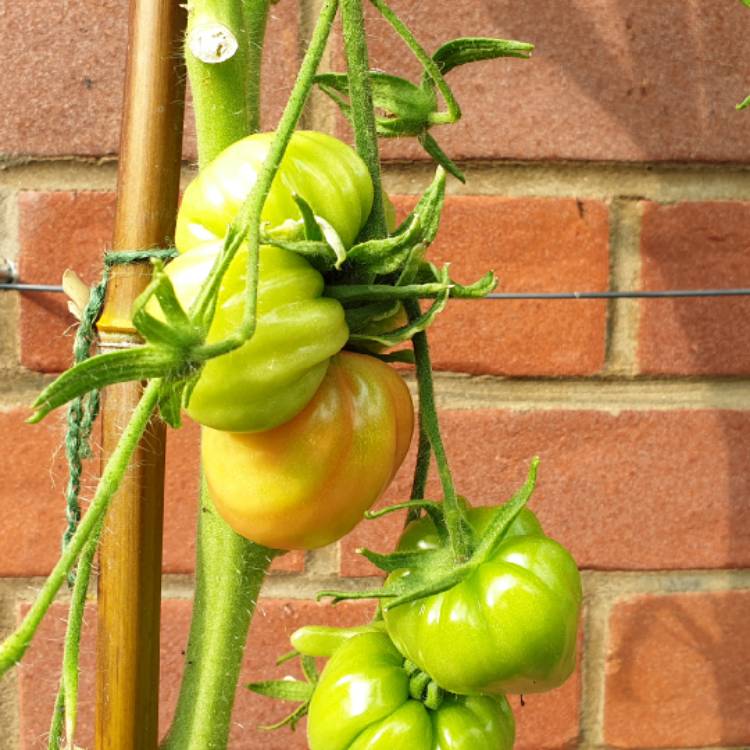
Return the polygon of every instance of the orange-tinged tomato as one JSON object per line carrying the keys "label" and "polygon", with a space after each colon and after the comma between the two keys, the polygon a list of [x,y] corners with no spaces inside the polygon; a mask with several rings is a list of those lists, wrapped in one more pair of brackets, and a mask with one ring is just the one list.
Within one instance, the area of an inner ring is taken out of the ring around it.
{"label": "orange-tinged tomato", "polygon": [[276,428],[258,433],[231,433],[204,428],[202,446],[203,464],[209,490],[218,512],[236,532],[260,544],[277,549],[311,549],[327,545],[349,532],[387,487],[406,455],[413,431],[414,411],[408,388],[400,376],[383,362],[367,355],[343,352],[333,358],[327,373],[315,396],[295,418]]}

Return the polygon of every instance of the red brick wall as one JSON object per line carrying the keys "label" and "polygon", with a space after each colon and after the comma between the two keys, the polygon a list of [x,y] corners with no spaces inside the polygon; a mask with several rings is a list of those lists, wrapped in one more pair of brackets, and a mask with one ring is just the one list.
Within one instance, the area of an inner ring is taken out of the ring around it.
{"label": "red brick wall", "polygon": [[[750,300],[454,302],[432,331],[438,395],[447,446],[461,492],[483,504],[503,499],[521,481],[531,455],[542,456],[540,489],[532,504],[552,535],[571,548],[584,570],[586,601],[579,672],[563,689],[517,707],[520,749],[750,747]],[[749,12],[736,0],[438,0],[394,0],[430,48],[452,36],[478,34],[532,40],[539,46],[533,60],[483,63],[451,74],[466,120],[436,137],[466,168],[467,186],[451,183],[441,234],[431,253],[436,262],[451,258],[457,280],[472,280],[491,267],[505,290],[532,291],[750,286],[750,115],[733,109],[750,89]],[[38,0],[5,4],[0,87],[6,94],[0,113],[0,247],[28,281],[55,282],[69,265],[93,282],[111,229],[125,30],[124,3]],[[63,519],[62,421],[55,415],[39,426],[25,426],[26,406],[43,383],[68,363],[73,324],[59,296],[2,293],[0,297],[0,450],[4,464],[0,528],[0,633],[10,629],[56,558]],[[354,622],[368,615],[371,604],[355,604],[333,609],[313,603],[314,592],[324,585],[367,585],[376,571],[353,552],[364,543],[383,550],[399,531],[399,518],[363,525],[334,548],[282,558],[264,589],[241,682],[273,673],[272,661],[295,626],[307,621]],[[189,616],[197,471],[196,430],[188,428],[169,439],[162,654],[164,725],[174,704]],[[0,750],[43,748],[56,683],[65,608],[51,612],[25,663],[0,685]],[[283,0],[272,12],[266,123],[273,124],[288,90],[300,44],[296,2]],[[278,708],[240,688],[231,748],[303,748],[304,735],[260,735],[255,725],[275,718]],[[429,179],[429,167],[410,143],[387,143],[386,184],[403,212]],[[373,64],[392,70],[407,57],[382,24],[374,24]],[[92,654],[87,648],[80,745],[90,744]],[[347,131],[319,98],[307,119]],[[405,497],[413,454],[388,491],[386,501]],[[194,139],[187,135],[186,157],[194,154]]]}

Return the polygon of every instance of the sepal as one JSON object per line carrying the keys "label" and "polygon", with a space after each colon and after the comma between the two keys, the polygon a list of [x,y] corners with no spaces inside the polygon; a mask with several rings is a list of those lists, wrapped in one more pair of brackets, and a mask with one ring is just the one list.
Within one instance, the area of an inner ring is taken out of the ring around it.
{"label": "sepal", "polygon": [[348,262],[355,266],[377,275],[386,275],[401,271],[405,263],[410,259],[413,248],[418,247],[421,255],[434,240],[438,230],[445,196],[445,171],[439,167],[432,182],[409,215],[390,237],[366,241],[353,246],[348,252],[347,257]]}
{"label": "sepal", "polygon": [[[330,598],[334,604],[345,600],[373,598],[381,600],[380,608],[384,611],[443,592],[457,585],[484,563],[489,560],[510,526],[529,500],[536,485],[538,458],[533,458],[525,483],[509,501],[497,508],[492,519],[479,539],[472,539],[470,556],[464,563],[458,563],[454,558],[447,535],[438,531],[446,526],[443,518],[435,527],[439,534],[440,545],[434,549],[397,551],[389,554],[382,554],[366,550],[358,550],[361,554],[390,576],[380,589],[364,591],[344,592],[331,590],[319,592],[318,599]],[[429,512],[431,517],[443,512],[441,504],[420,500],[393,506],[385,511],[417,506]]]}
{"label": "sepal", "polygon": [[[376,116],[376,133],[383,137],[398,137],[419,135],[425,131],[431,121],[431,116],[437,109],[437,101],[434,91],[417,85],[403,78],[378,71],[369,71],[373,105],[376,111],[384,112],[385,116]],[[348,74],[344,73],[323,73],[315,76],[314,81],[337,105],[344,116],[351,120],[351,106],[348,100],[349,94]]]}
{"label": "sepal", "polygon": [[288,725],[293,732],[300,720],[307,715],[310,701],[314,692],[319,676],[314,657],[300,654],[296,651],[284,656],[283,661],[287,661],[295,657],[299,657],[305,681],[290,678],[279,680],[262,681],[247,684],[247,688],[260,695],[280,700],[301,703],[296,709],[279,721],[268,725],[261,725],[261,729],[272,731]]}
{"label": "sepal", "polygon": [[[530,58],[534,48],[534,44],[518,41],[479,37],[466,37],[454,39],[442,45],[431,57],[442,74],[446,74],[458,66],[478,61],[509,57],[524,59]],[[425,76],[422,86],[428,85],[429,77]]]}
{"label": "sepal", "polygon": [[101,354],[84,361],[62,374],[41,392],[32,405],[35,412],[27,421],[31,423],[37,423],[53,410],[73,399],[115,383],[144,380],[164,376],[178,377],[185,372],[185,364],[179,351],[159,348],[150,344],[134,349]]}

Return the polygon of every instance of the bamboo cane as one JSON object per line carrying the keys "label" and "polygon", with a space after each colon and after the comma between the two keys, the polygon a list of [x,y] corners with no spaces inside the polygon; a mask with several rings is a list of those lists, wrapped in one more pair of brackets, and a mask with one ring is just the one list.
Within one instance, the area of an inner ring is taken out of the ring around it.
{"label": "bamboo cane", "polygon": [[[98,609],[95,747],[99,750],[150,750],[158,745],[159,648],[165,428],[154,419],[144,435],[125,478],[109,510],[101,540]],[[113,246],[116,251],[166,246],[173,233],[179,186],[185,73],[180,70],[185,13],[176,0],[130,0],[128,54],[118,177],[118,189]],[[147,284],[150,274],[148,263],[114,267],[99,328],[101,351],[134,346],[140,342],[130,322],[131,303]],[[106,389],[103,416],[103,441],[104,461],[112,451],[143,389],[136,383],[127,383]]]}

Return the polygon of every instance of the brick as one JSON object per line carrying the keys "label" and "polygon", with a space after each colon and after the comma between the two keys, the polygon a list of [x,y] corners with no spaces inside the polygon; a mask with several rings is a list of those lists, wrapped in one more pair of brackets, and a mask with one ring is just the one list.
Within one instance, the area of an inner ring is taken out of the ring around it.
{"label": "brick", "polygon": [[[285,715],[292,704],[281,704],[251,693],[243,687],[252,680],[271,679],[298,672],[295,665],[274,666],[276,658],[289,650],[288,636],[304,623],[351,625],[366,623],[373,615],[373,605],[366,602],[346,603],[333,608],[308,601],[261,599],[251,629],[249,643],[240,677],[229,745],[234,750],[249,750],[260,747],[266,750],[303,750],[306,746],[303,724],[294,735],[285,730],[274,733],[261,732],[257,725],[273,722]],[[64,606],[56,603],[46,617],[19,671],[21,750],[46,749],[46,739],[58,680],[67,612]],[[167,729],[176,704],[190,619],[191,605],[190,601],[168,600],[162,603],[160,725],[162,734]],[[82,670],[79,729],[76,742],[83,747],[91,747],[94,708],[93,687],[96,615],[92,605],[87,614],[81,662]]]}
{"label": "brick", "polygon": [[[444,0],[427,5],[404,0],[389,3],[405,19],[429,53],[447,40],[461,36],[490,36],[535,42],[537,48],[531,61],[509,59],[476,63],[450,73],[447,78],[465,114],[460,124],[431,131],[447,152],[455,159],[592,160],[635,161],[748,161],[750,134],[742,127],[734,106],[750,88],[750,65],[744,52],[747,12],[739,2],[702,4],[680,0],[631,0],[625,8],[616,0],[591,0],[573,5],[566,0],[533,0],[521,3],[510,0],[455,2]],[[371,66],[418,81],[420,71],[403,45],[386,24],[370,14]],[[425,158],[422,150],[405,140],[385,143],[384,152],[389,159]],[[711,44],[718,38],[731,65],[717,63]]]}
{"label": "brick", "polygon": [[[438,265],[450,261],[452,277],[460,283],[471,283],[493,269],[501,280],[497,291],[523,291],[546,292],[567,289],[606,289],[608,285],[608,212],[603,203],[545,199],[513,199],[497,197],[463,196],[447,198],[438,240],[429,250],[429,258]],[[604,365],[607,315],[605,302],[465,300],[452,300],[429,331],[435,368],[476,374],[557,376],[590,375],[600,371]],[[414,198],[399,197],[396,203],[402,215],[413,207]]]}
{"label": "brick", "polygon": [[[62,5],[51,0],[38,0],[33,3],[6,3],[3,12],[4,42],[0,55],[0,88],[18,94],[0,114],[0,153],[42,156],[87,155],[97,156],[116,153],[118,149],[127,41],[127,6],[113,1],[73,0]],[[264,125],[269,128],[274,127],[294,79],[298,57],[298,25],[295,5],[287,3],[273,8],[270,19],[264,69]],[[192,114],[188,110],[184,153],[191,159],[196,155]]]}
{"label": "brick", "polygon": [[[506,501],[522,482],[532,455],[541,456],[538,488],[529,505],[538,514],[548,534],[568,547],[582,568],[614,570],[649,570],[747,567],[750,562],[750,512],[744,499],[750,491],[750,472],[744,447],[750,437],[750,413],[702,410],[605,413],[594,411],[466,411],[441,412],[441,422],[458,492],[480,505]],[[372,521],[364,523],[342,541],[342,574],[354,576],[371,575],[377,571],[353,551],[362,546],[381,551],[393,548],[402,520],[393,516],[388,522]],[[407,498],[409,489],[408,462],[385,497],[390,500]],[[434,473],[428,486],[427,497],[441,497]]]}
{"label": "brick", "polygon": [[[750,248],[747,243],[747,226],[750,219],[750,202],[718,203],[687,203],[672,205],[644,204],[641,244],[642,264],[641,281],[644,289],[681,289],[742,287],[750,285]],[[750,351],[747,346],[750,329],[750,301],[746,298],[650,300],[641,302],[638,359],[640,372],[653,375],[747,375],[750,371]]]}
{"label": "brick", "polygon": [[[104,249],[111,247],[112,225],[114,216],[115,198],[113,193],[95,191],[21,192],[19,199],[19,275],[22,280],[37,283],[59,284],[63,271],[70,266],[90,285],[100,279]],[[42,372],[60,372],[71,364],[75,320],[69,312],[64,295],[48,293],[29,293],[22,295],[20,305],[20,357],[22,366]]]}
{"label": "brick", "polygon": [[516,750],[571,750],[577,746],[579,734],[578,718],[580,691],[580,675],[577,671],[564,686],[547,693],[533,694],[525,696],[523,706],[518,696],[508,696],[516,721]]}
{"label": "brick", "polygon": [[665,594],[639,596],[616,604],[610,620],[610,642],[606,666],[606,698],[604,718],[605,744],[620,748],[656,748],[722,746],[747,746],[750,742],[750,684],[746,678],[750,669],[750,645],[747,638],[747,624],[750,617],[750,591],[723,591],[708,593]]}
{"label": "brick", "polygon": [[[0,537],[13,542],[0,545],[0,577],[16,576],[21,577],[43,575],[49,572],[59,557],[61,536],[66,525],[64,496],[66,483],[65,457],[62,448],[64,425],[62,417],[52,416],[41,424],[29,425],[23,422],[30,412],[22,409],[0,412],[0,432],[5,468],[1,494],[4,511],[0,517]],[[90,496],[90,483],[84,478],[83,497]]]}

